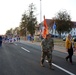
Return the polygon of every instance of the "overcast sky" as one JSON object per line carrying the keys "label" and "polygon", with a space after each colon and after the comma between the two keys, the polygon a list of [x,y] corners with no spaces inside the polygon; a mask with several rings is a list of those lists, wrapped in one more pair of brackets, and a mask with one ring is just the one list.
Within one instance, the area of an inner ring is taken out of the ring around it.
{"label": "overcast sky", "polygon": [[[26,10],[28,9],[29,4],[33,3],[35,5],[36,9],[36,16],[39,23],[40,21],[40,0],[0,0],[0,34],[5,34],[6,30],[9,30],[7,29],[18,27],[20,23],[22,15],[25,11]],[[43,16],[44,14],[46,18],[50,19],[56,15],[56,13],[60,10],[67,10],[70,15],[72,19],[72,21],[76,21],[76,0],[41,0],[42,6],[42,19],[43,21]]]}

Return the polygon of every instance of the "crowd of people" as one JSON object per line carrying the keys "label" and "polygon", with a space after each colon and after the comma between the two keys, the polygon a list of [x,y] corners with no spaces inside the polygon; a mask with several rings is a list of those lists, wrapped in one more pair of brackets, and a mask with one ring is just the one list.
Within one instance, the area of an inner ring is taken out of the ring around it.
{"label": "crowd of people", "polygon": [[20,41],[20,37],[18,36],[6,36],[4,37],[3,38],[3,42],[7,42],[12,43],[13,42]]}
{"label": "crowd of people", "polygon": [[5,35],[7,36],[1,36],[0,34],[0,48],[2,46],[2,42],[7,43],[11,43],[15,42],[20,41],[20,36],[9,36]]}

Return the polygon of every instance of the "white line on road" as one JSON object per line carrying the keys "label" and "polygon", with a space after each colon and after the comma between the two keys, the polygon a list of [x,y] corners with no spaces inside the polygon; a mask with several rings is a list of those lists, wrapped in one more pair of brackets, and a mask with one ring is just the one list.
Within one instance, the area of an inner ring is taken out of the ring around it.
{"label": "white line on road", "polygon": [[[51,64],[56,67],[65,72],[71,75],[75,75],[75,74],[59,66],[53,63]],[[48,60],[44,60],[47,62],[48,62]]]}
{"label": "white line on road", "polygon": [[16,43],[15,45],[17,45]]}
{"label": "white line on road", "polygon": [[23,47],[21,47],[22,49],[28,52],[31,52]]}

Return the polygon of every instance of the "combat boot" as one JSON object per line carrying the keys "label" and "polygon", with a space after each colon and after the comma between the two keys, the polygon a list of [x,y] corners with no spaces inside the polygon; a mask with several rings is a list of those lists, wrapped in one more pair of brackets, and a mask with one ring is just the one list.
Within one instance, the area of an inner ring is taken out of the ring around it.
{"label": "combat boot", "polygon": [[41,63],[40,62],[41,67],[43,67],[45,66]]}
{"label": "combat boot", "polygon": [[52,64],[50,64],[49,69],[54,70],[54,67],[53,69]]}

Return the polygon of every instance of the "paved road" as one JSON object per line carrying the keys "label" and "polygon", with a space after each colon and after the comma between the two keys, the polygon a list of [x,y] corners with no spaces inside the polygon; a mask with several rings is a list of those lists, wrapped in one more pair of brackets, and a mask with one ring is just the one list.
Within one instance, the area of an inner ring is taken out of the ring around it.
{"label": "paved road", "polygon": [[45,64],[45,67],[44,68],[40,66],[40,59],[41,53],[41,49],[39,45],[31,44],[32,43],[22,42],[23,41],[12,44],[8,44],[8,43],[3,44],[3,45],[0,49],[0,75],[75,75],[76,73],[76,63],[74,60],[74,65],[70,65],[70,63],[65,61],[64,56],[67,54],[63,54],[63,52],[61,56],[61,52],[54,51],[53,54],[53,62],[52,64],[55,69],[55,71],[53,71],[49,69],[49,64],[48,66],[47,59],[44,64]]}

